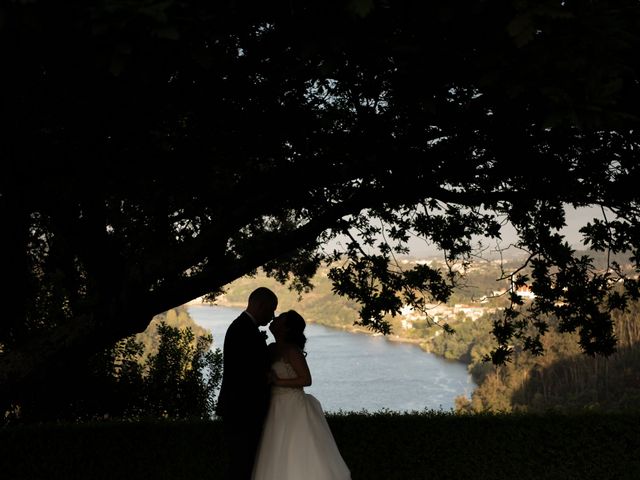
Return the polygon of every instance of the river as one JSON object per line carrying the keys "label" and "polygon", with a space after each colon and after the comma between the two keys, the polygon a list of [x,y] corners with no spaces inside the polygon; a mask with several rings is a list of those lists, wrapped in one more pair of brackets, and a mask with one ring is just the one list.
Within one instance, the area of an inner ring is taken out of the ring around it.
{"label": "river", "polygon": [[[339,330],[308,322],[305,332],[308,339],[306,347],[307,359],[314,383],[304,391],[317,397],[326,412],[366,410],[370,412],[385,410],[404,412],[431,410],[453,410],[455,396],[464,395],[468,397],[476,386],[468,372],[465,365],[447,360],[424,351],[415,345],[390,341],[383,336],[376,336]],[[214,348],[222,348],[225,330],[243,309],[238,308],[193,305],[188,307],[189,314],[197,324],[211,331],[214,341]],[[269,331],[269,343],[274,339]]]}

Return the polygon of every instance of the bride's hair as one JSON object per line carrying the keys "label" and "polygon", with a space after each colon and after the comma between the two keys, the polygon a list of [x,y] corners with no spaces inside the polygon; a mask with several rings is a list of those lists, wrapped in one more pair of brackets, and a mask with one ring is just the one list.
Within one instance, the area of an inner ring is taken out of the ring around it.
{"label": "bride's hair", "polygon": [[304,333],[306,323],[302,316],[294,310],[291,310],[284,312],[285,324],[287,329],[285,339],[284,340],[297,346],[306,354],[304,349],[307,339]]}

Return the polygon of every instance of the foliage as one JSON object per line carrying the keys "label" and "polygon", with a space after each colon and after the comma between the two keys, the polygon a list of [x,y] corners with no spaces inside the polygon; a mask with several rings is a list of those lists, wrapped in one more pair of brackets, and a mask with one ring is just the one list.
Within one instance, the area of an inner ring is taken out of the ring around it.
{"label": "foliage", "polygon": [[533,412],[594,410],[603,411],[637,410],[640,406],[640,378],[637,374],[640,368],[640,333],[639,329],[640,303],[633,302],[628,312],[614,315],[616,337],[619,341],[620,349],[607,358],[582,356],[574,335],[564,335],[556,330],[557,322],[552,319],[547,320],[551,328],[541,340],[546,352],[544,356],[537,356],[521,349],[515,352],[511,362],[501,366],[488,365],[484,360],[492,347],[491,318],[486,316],[476,321],[455,325],[457,335],[436,337],[428,341],[428,349],[436,353],[466,362],[478,386],[473,393],[471,399],[459,398],[457,403],[459,411],[500,411],[504,412],[523,411]]}
{"label": "foliage", "polygon": [[[211,419],[215,408],[215,393],[221,381],[222,367],[222,354],[219,349],[211,350],[212,336],[208,333],[195,336],[190,325],[179,326],[179,322],[193,323],[183,307],[159,316],[142,335],[128,337],[116,343],[113,347],[93,356],[85,367],[80,366],[73,375],[57,375],[32,392],[31,397],[5,416],[5,422],[31,423],[37,421],[63,420],[85,422],[109,419],[132,420],[170,418]],[[61,378],[75,381],[64,384],[57,383]],[[151,348],[143,342],[138,339],[151,340]]]}
{"label": "foliage", "polygon": [[214,352],[210,350],[212,339],[210,335],[198,338],[196,346],[192,346],[195,337],[190,328],[180,329],[160,323],[157,330],[160,340],[157,354],[149,356],[145,365],[147,372],[144,383],[144,407],[139,415],[160,418],[211,418],[215,409],[214,397],[221,380],[222,366],[222,354],[219,349]]}
{"label": "foliage", "polygon": [[193,334],[194,337],[191,343],[191,347],[196,347],[197,342],[196,338],[203,338],[209,336],[210,332],[196,323],[189,314],[187,310],[183,305],[179,307],[174,308],[155,316],[144,331],[134,336],[135,342],[143,344],[143,351],[141,355],[141,359],[145,360],[150,356],[158,353],[160,341],[162,337],[158,334],[163,323],[167,326],[183,331],[188,328]]}
{"label": "foliage", "polygon": [[[640,445],[638,414],[524,415],[483,414],[479,415],[457,415],[441,412],[394,413],[395,412],[350,412],[328,416],[329,425],[354,479],[415,480],[473,478],[479,480],[493,480],[497,478],[539,479],[542,474],[549,480],[634,479],[640,475],[640,465],[637,455]],[[5,478],[67,480],[91,478],[97,480],[117,478],[160,478],[174,480],[200,478],[223,479],[227,462],[221,423],[217,421],[181,422],[108,423],[75,425],[46,425],[0,429],[0,467]]]}
{"label": "foliage", "polygon": [[[285,3],[97,0],[61,2],[4,2],[0,7],[0,52],[4,60],[1,156],[5,165],[0,182],[0,216],[9,228],[0,247],[7,284],[2,291],[8,310],[0,329],[0,407],[24,403],[39,382],[144,329],[155,315],[202,295],[219,292],[233,280],[262,267],[272,276],[306,292],[318,266],[348,258],[330,273],[335,292],[359,303],[359,323],[387,333],[389,321],[407,301],[419,309],[432,300],[445,300],[472,259],[477,236],[498,240],[507,222],[518,232],[517,247],[527,252],[531,277],[519,277],[517,268],[504,277],[529,284],[538,297],[529,313],[519,311],[518,298],[492,328],[499,347],[489,353],[497,364],[508,360],[514,343],[539,353],[546,315],[554,315],[563,331],[578,333],[581,348],[588,354],[611,354],[616,348],[610,315],[638,295],[639,248],[638,147],[640,8],[634,0],[477,2],[471,6],[449,2],[357,1]],[[629,268],[612,263],[598,270],[589,258],[576,256],[561,235],[565,206],[599,205],[606,215],[583,228],[585,243],[594,249],[625,255]],[[440,248],[450,268],[419,266],[406,271],[395,259],[414,236]],[[344,240],[336,253],[326,245],[337,238]],[[625,290],[610,290],[620,278]]]}

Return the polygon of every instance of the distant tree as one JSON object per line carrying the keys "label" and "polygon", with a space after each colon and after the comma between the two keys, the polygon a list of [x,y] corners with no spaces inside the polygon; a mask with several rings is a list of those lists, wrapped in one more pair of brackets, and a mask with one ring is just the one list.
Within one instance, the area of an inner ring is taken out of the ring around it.
{"label": "distant tree", "polygon": [[[638,294],[640,227],[638,142],[640,5],[633,0],[462,3],[358,0],[282,2],[101,1],[5,2],[0,6],[0,53],[3,59],[0,212],[4,227],[1,248],[6,312],[0,330],[0,405],[20,404],[31,387],[56,374],[59,382],[73,382],[73,363],[146,328],[153,316],[201,295],[219,293],[230,281],[261,268],[301,292],[310,288],[310,277],[325,260],[350,259],[330,274],[336,292],[359,302],[361,323],[386,333],[385,315],[396,313],[405,302],[419,308],[427,301],[446,301],[459,275],[455,269],[438,270],[423,264],[405,271],[393,261],[414,235],[441,249],[449,264],[470,262],[476,235],[499,239],[502,225],[510,221],[519,235],[517,246],[527,252],[532,276],[513,280],[529,284],[537,296],[529,313],[513,308],[495,326],[494,362],[505,362],[516,342],[540,354],[539,333],[548,329],[540,314],[553,311],[563,332],[577,331],[584,352],[610,354],[615,348],[610,312]],[[576,257],[559,232],[565,223],[563,206],[600,205],[608,220],[593,222],[583,229],[588,247],[630,256],[628,271],[613,262],[604,270],[595,270],[589,257]],[[336,254],[325,246],[339,235],[346,239]],[[611,293],[610,286],[621,278],[626,291]]]}
{"label": "distant tree", "polygon": [[[184,330],[188,328],[192,333],[191,347],[195,349],[198,339],[202,337],[207,337],[211,334],[209,331],[196,323],[184,306],[180,306],[159,314],[155,316],[144,331],[135,335],[135,340],[145,346],[141,356],[144,361],[151,355],[158,352],[160,342],[162,337],[159,333],[161,324],[180,330]],[[221,341],[223,339],[216,339]]]}
{"label": "distant tree", "polygon": [[[614,313],[615,335],[618,340],[618,350],[606,358],[581,355],[576,339],[577,334],[563,334],[552,328],[542,339],[545,351],[545,356],[536,356],[527,351],[517,348],[508,364],[497,366],[483,362],[483,357],[490,351],[491,343],[489,323],[485,318],[456,327],[456,334],[449,343],[431,341],[433,350],[441,354],[444,348],[454,352],[463,344],[469,351],[468,360],[460,356],[461,360],[468,361],[470,371],[478,387],[474,389],[471,399],[464,397],[456,399],[456,409],[460,411],[517,411],[546,412],[551,410],[562,411],[575,411],[589,409],[603,411],[638,410],[640,403],[640,336],[640,302],[631,302],[628,312],[618,312]],[[551,326],[557,324],[557,320],[551,318],[546,320]],[[473,338],[469,337],[470,329],[476,329]]]}

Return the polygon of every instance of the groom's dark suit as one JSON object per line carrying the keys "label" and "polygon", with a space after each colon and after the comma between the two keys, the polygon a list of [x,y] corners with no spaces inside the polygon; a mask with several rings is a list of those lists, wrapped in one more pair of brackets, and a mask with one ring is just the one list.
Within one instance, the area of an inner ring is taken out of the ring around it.
{"label": "groom's dark suit", "polygon": [[270,391],[268,381],[269,359],[265,338],[250,316],[244,311],[229,327],[225,336],[223,351],[223,378],[217,404],[216,413],[223,418],[224,430],[229,448],[230,478],[236,480],[250,479],[257,448],[259,443],[263,425],[269,407]]}

